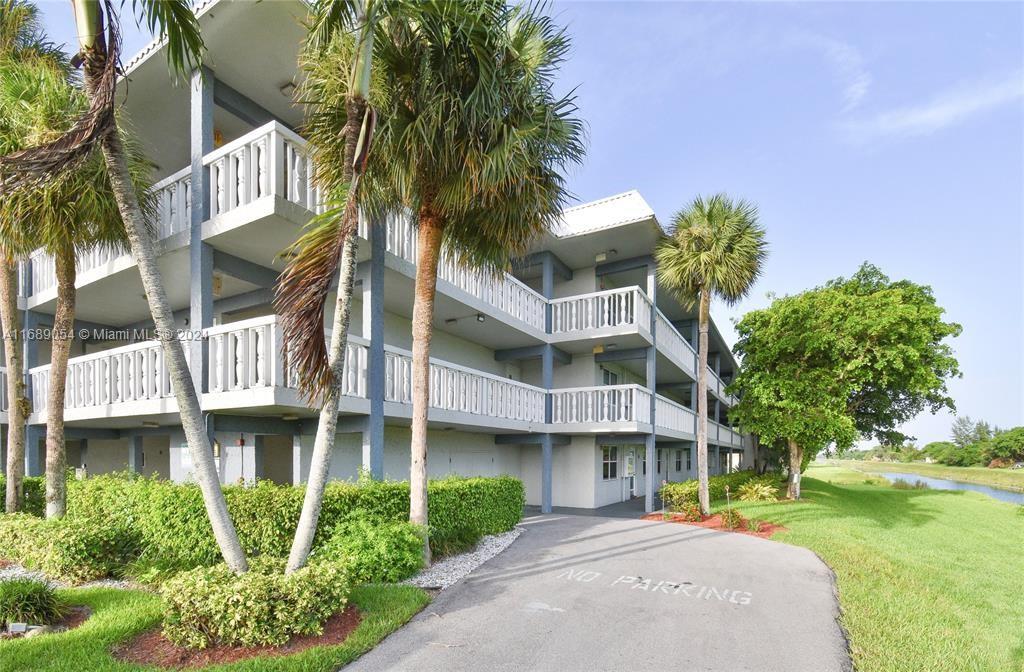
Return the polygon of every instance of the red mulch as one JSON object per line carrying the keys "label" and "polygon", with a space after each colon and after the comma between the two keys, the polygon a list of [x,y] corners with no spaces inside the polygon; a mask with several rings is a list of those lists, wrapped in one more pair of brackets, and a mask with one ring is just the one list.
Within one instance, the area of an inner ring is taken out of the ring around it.
{"label": "red mulch", "polygon": [[113,651],[114,657],[121,661],[146,666],[154,666],[171,669],[198,668],[209,665],[231,663],[252,658],[278,657],[294,654],[313,647],[336,645],[341,643],[358,627],[362,617],[355,607],[350,605],[326,621],[322,635],[300,636],[294,637],[282,646],[240,646],[218,645],[199,650],[180,647],[164,638],[159,627],[143,633],[126,644],[116,647]]}
{"label": "red mulch", "polygon": [[0,559],[0,569],[6,569],[12,566],[14,563],[13,561],[1,558]]}
{"label": "red mulch", "polygon": [[787,530],[784,526],[762,521],[760,531],[756,533],[746,529],[747,519],[742,519],[742,527],[735,529],[726,528],[722,523],[721,515],[717,514],[707,517],[700,521],[690,521],[684,520],[683,514],[673,513],[670,519],[665,519],[662,513],[650,513],[642,516],[642,520],[660,521],[690,525],[727,532],[740,533],[767,539],[777,532]]}

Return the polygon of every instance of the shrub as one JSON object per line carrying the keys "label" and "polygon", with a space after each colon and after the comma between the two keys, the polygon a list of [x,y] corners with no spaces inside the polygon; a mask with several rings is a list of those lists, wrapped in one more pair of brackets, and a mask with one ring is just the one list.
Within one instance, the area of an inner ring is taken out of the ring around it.
{"label": "shrub", "polygon": [[[665,506],[674,511],[679,511],[686,502],[698,504],[698,480],[689,480],[682,482],[667,483],[663,486],[660,493]],[[709,496],[712,501],[724,498],[726,485],[733,491],[743,484],[755,478],[757,474],[752,470],[747,470],[709,477]]]}
{"label": "shrub", "polygon": [[761,477],[740,485],[737,491],[738,500],[750,502],[771,501],[777,500],[778,496],[777,488],[774,482],[774,477],[769,477],[771,480]]}
{"label": "shrub", "polygon": [[757,520],[748,520],[746,526],[748,531],[755,533],[760,533],[764,528],[764,522]]}
{"label": "shrub", "polygon": [[927,483],[921,480],[917,480],[912,483],[901,478],[898,478],[893,480],[891,487],[900,490],[923,489],[928,489],[929,487]]}
{"label": "shrub", "polygon": [[678,512],[684,521],[689,522],[701,522],[704,518],[698,504],[690,502],[684,502],[679,508]]}
{"label": "shrub", "polygon": [[353,583],[373,582],[378,583],[397,582],[414,575],[422,566],[423,554],[423,540],[421,528],[409,522],[388,522],[374,523],[357,515],[350,520],[343,521],[336,526],[330,537],[312,556],[315,561],[347,560]]}
{"label": "shrub", "polygon": [[732,530],[741,528],[744,523],[743,519],[738,510],[729,508],[721,511],[721,519],[724,528]]}
{"label": "shrub", "polygon": [[[123,475],[106,475],[69,482],[68,518],[116,521],[138,531],[142,546],[141,566],[166,570],[212,565],[221,560],[199,489],[195,484],[182,484]],[[519,522],[524,502],[523,483],[510,477],[489,478],[451,478],[431,481],[428,485],[431,545],[437,555],[474,545],[481,536],[507,531]],[[245,551],[251,555],[287,556],[298,521],[304,495],[304,486],[279,486],[265,480],[254,487],[228,486],[224,488],[228,508]],[[409,487],[407,482],[332,482],[326,486],[314,549],[325,543],[336,526],[357,512],[368,521],[397,523],[407,520],[409,507]]]}
{"label": "shrub", "polygon": [[67,610],[65,603],[57,596],[52,586],[45,582],[29,578],[13,578],[0,580],[0,627],[13,622],[21,622],[39,625],[54,623],[62,619]]}
{"label": "shrub", "polygon": [[[39,517],[43,516],[45,508],[45,483],[43,477],[27,477],[23,479],[23,499],[21,512],[31,514]],[[4,474],[0,474],[0,493],[6,493],[6,479]]]}
{"label": "shrub", "polygon": [[164,635],[175,644],[192,648],[205,648],[213,644],[251,646],[284,644],[293,636],[322,634],[324,621],[345,607],[350,588],[349,574],[344,563],[327,561],[313,563],[287,576],[283,574],[284,560],[271,558],[257,558],[252,561],[248,572],[237,576],[224,564],[201,568],[182,573],[165,583],[162,590],[164,609]]}
{"label": "shrub", "polygon": [[87,524],[71,519],[45,520],[26,514],[0,516],[0,556],[15,561],[53,577],[75,583],[93,580],[118,574],[125,565],[137,557],[139,550],[139,536],[118,522],[91,521]]}

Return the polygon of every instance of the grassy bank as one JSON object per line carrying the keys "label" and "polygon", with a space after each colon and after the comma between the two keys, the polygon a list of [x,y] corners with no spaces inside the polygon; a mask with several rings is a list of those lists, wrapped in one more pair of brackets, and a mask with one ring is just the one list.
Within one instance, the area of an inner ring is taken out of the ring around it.
{"label": "grassy bank", "polygon": [[[126,672],[147,669],[114,661],[109,652],[111,647],[159,624],[161,611],[159,596],[144,592],[94,588],[62,591],[70,603],[88,605],[94,613],[84,625],[65,633],[0,643],[0,672],[64,672],[77,671]],[[372,648],[382,639],[406,622],[429,602],[427,594],[416,587],[392,585],[366,585],[353,589],[350,601],[361,610],[363,620],[344,642],[336,646],[310,649],[290,656],[278,658],[256,658],[232,664],[206,667],[202,670],[233,672],[326,672],[335,670]]]}
{"label": "grassy bank", "polygon": [[803,481],[804,501],[793,503],[739,503],[743,516],[779,523],[789,528],[773,538],[816,551],[837,573],[844,624],[850,635],[855,665],[859,672],[994,670],[1024,671],[1024,602],[1020,598],[1020,577],[1024,576],[1024,516],[1018,506],[999,502],[978,493],[929,490],[897,490],[886,486],[865,484],[865,475],[839,466],[812,466]]}
{"label": "grassy bank", "polygon": [[877,462],[863,461],[836,461],[838,465],[860,471],[875,472],[890,472],[914,474],[973,483],[1020,491],[1024,491],[1024,469],[991,469],[984,467],[955,467],[938,464]]}

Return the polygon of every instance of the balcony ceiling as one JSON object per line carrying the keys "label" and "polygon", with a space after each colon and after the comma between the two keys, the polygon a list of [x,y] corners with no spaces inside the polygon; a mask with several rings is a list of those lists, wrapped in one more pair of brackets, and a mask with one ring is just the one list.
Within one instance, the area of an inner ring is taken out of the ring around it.
{"label": "balcony ceiling", "polygon": [[[282,0],[267,2],[247,2],[223,0],[210,5],[199,17],[207,50],[205,65],[213,71],[216,78],[248,97],[291,126],[300,125],[303,111],[281,93],[280,87],[296,78],[298,52],[306,31],[301,24],[306,12],[306,5],[296,0]],[[158,180],[185,167],[189,163],[190,108],[189,82],[175,82],[168,72],[164,50],[160,48],[147,52],[131,65],[125,81],[119,85],[119,95],[128,119],[139,136],[148,155],[158,166],[154,176]],[[217,107],[214,113],[214,127],[226,143],[250,130],[252,126]]]}

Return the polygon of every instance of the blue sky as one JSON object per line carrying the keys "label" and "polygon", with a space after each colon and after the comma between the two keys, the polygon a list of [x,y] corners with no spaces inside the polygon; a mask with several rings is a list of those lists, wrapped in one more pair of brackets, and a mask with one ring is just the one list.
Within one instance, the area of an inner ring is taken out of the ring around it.
{"label": "blue sky", "polygon": [[[694,195],[722,191],[757,202],[771,245],[771,257],[751,297],[733,309],[718,304],[713,311],[727,338],[732,338],[730,319],[768,303],[767,293],[789,294],[853,272],[868,259],[892,276],[931,285],[939,302],[965,330],[953,343],[965,375],[950,386],[960,412],[1006,427],[1024,424],[1024,238],[1024,5],[1017,3],[631,3],[559,2],[552,10],[573,36],[574,50],[559,79],[566,88],[578,85],[579,110],[590,126],[589,150],[585,164],[570,176],[571,189],[583,202],[635,188],[649,201],[663,224]],[[951,417],[924,414],[904,427],[922,443],[947,438]],[[48,29],[59,42],[73,39],[69,2],[43,3]],[[132,54],[149,39],[127,28],[126,47]]]}

